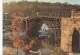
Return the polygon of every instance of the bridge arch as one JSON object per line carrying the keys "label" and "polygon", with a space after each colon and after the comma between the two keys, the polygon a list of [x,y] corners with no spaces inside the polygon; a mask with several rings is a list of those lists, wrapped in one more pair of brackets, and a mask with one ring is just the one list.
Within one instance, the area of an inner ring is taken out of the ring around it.
{"label": "bridge arch", "polygon": [[54,42],[53,45],[55,44],[60,45],[60,41],[61,33],[61,26],[60,22],[61,24],[61,19],[60,18],[56,18],[42,17],[36,17],[30,20],[28,20],[28,26],[27,24],[28,28],[28,31],[29,29],[28,34],[30,37],[35,37],[33,38],[38,37],[39,37],[40,32],[39,32],[43,24],[47,24],[46,25],[49,29],[48,33],[49,32],[47,35],[49,35],[51,37],[52,41],[49,42]]}

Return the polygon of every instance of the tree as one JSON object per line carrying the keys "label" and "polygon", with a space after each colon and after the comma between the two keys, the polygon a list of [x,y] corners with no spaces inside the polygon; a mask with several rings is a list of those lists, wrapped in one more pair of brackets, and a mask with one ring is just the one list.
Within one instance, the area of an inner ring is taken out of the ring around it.
{"label": "tree", "polygon": [[[22,29],[23,28],[23,20],[21,19],[20,18],[22,14],[20,13],[20,15],[18,16],[17,15],[14,15],[14,19],[12,20],[12,30],[10,36],[9,36],[10,39],[13,42],[13,46],[17,48],[21,49],[25,51],[26,50],[26,51],[29,51],[34,45],[36,45],[38,41],[37,41],[38,39],[37,38],[31,39],[30,41],[28,41],[30,38],[28,38],[29,36],[26,34],[27,32],[24,32],[24,29]],[[25,43],[27,40],[29,43]],[[21,32],[24,33],[21,35]],[[26,38],[24,36],[26,36]],[[25,41],[24,39],[26,39]],[[26,38],[27,38],[27,39]]]}

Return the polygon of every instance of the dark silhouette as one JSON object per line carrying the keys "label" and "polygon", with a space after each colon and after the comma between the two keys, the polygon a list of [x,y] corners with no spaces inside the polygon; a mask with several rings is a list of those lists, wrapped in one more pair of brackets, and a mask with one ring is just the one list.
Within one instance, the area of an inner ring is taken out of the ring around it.
{"label": "dark silhouette", "polygon": [[72,39],[72,52],[79,52],[79,32],[78,29],[77,31],[75,27],[73,32]]}

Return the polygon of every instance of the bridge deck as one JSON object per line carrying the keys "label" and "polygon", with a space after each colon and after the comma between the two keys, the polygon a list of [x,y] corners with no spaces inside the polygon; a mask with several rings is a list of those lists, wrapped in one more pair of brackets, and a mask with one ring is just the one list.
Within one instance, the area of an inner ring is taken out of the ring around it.
{"label": "bridge deck", "polygon": [[66,18],[64,17],[69,18],[71,17],[71,12],[69,11],[55,11],[53,12],[38,12],[32,13],[34,15],[31,15],[30,19],[29,17],[29,20],[34,18],[36,17],[40,17],[53,18]]}

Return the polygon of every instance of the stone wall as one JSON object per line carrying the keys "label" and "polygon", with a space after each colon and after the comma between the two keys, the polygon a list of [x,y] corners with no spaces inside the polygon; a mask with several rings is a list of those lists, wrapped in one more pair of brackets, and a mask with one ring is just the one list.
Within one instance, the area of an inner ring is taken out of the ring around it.
{"label": "stone wall", "polygon": [[[75,18],[74,20],[71,18],[62,18],[61,23],[61,49],[66,52],[71,52],[72,50],[72,36],[74,28],[75,26],[78,31],[80,28],[80,20],[79,22],[80,18]],[[75,23],[74,21],[75,19]]]}

